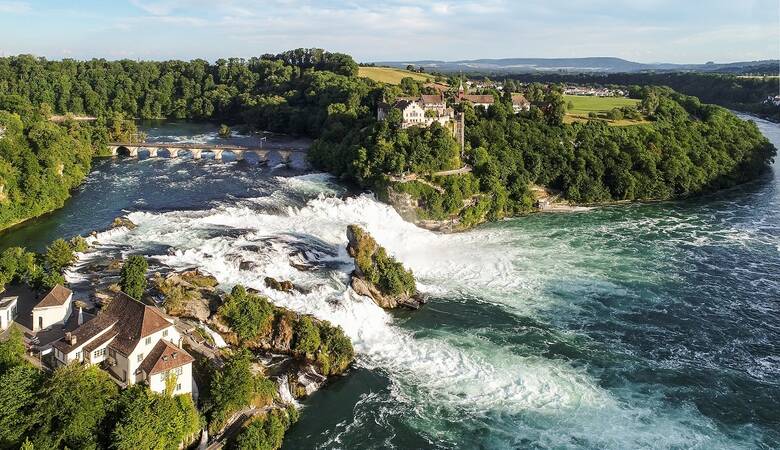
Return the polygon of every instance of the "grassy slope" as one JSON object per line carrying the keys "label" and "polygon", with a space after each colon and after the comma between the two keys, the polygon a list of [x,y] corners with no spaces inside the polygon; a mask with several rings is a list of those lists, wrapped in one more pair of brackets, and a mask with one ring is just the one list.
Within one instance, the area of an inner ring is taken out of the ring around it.
{"label": "grassy slope", "polygon": [[[588,96],[564,95],[565,101],[573,103],[574,108],[567,111],[565,122],[570,123],[580,121],[587,121],[589,112],[595,112],[598,114],[604,114],[613,108],[627,106],[633,106],[638,104],[639,100],[620,97],[602,97]],[[648,123],[645,121],[627,120],[619,120],[615,121],[604,119],[611,125],[620,126]]]}
{"label": "grassy slope", "polygon": [[359,67],[359,71],[358,75],[361,77],[369,78],[375,81],[390,84],[400,84],[401,79],[405,77],[410,77],[416,80],[425,82],[432,76],[408,71],[400,69],[381,67]]}

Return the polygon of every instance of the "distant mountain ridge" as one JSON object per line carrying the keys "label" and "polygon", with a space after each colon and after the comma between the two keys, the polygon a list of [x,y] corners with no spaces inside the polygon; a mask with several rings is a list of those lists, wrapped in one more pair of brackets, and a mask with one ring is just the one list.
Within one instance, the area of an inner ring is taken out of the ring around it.
{"label": "distant mountain ridge", "polygon": [[709,72],[746,72],[753,68],[764,70],[769,70],[773,67],[780,70],[780,60],[767,60],[724,63],[688,64],[658,63],[639,63],[615,57],[584,57],[582,58],[519,58],[481,59],[450,61],[431,60],[403,61],[384,61],[374,63],[378,65],[403,68],[410,65],[436,71],[447,72],[458,72],[526,73],[539,72],[578,72],[601,73],[626,73],[650,71],[686,71]]}

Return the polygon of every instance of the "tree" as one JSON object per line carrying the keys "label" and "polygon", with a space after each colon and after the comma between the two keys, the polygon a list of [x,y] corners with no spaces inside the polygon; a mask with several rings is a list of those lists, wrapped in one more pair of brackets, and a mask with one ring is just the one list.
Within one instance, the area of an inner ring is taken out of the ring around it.
{"label": "tree", "polygon": [[22,332],[14,326],[10,330],[6,339],[0,342],[0,374],[1,374],[14,367],[21,365],[24,361],[24,357],[26,350]]}
{"label": "tree", "polygon": [[53,272],[60,272],[75,261],[76,257],[72,247],[64,239],[57,239],[47,248],[44,257],[44,261],[48,271]]}
{"label": "tree", "polygon": [[125,262],[122,267],[120,275],[120,286],[123,292],[136,299],[140,299],[145,291],[147,285],[146,274],[148,268],[148,264],[145,258],[140,255],[131,255]]}
{"label": "tree", "polygon": [[96,366],[83,366],[76,363],[58,369],[46,380],[38,393],[35,409],[38,415],[33,442],[36,448],[95,448],[108,431],[104,422],[116,404],[119,389],[116,384],[105,371]]}
{"label": "tree", "polygon": [[116,416],[119,418],[112,433],[112,447],[118,450],[153,449],[162,449],[176,450],[189,437],[195,434],[200,428],[200,417],[190,396],[182,395],[173,397],[156,393],[141,385],[135,385],[122,392],[120,398]]}
{"label": "tree", "polygon": [[248,405],[260,406],[270,403],[274,398],[276,391],[275,384],[262,375],[253,373],[251,355],[248,350],[242,349],[237,351],[226,360],[222,368],[213,373],[208,391],[209,395],[208,403],[206,407],[209,417],[209,431],[213,433],[218,431],[222,428],[229,417],[236,411]]}
{"label": "tree", "polygon": [[257,418],[251,421],[241,432],[230,447],[235,450],[275,450],[281,448],[285,433],[294,420],[287,410],[275,409],[265,415]]}
{"label": "tree", "polygon": [[43,375],[38,369],[29,364],[19,364],[1,373],[0,378],[0,386],[4,386],[0,391],[0,448],[9,448],[19,444],[20,440],[32,430],[35,425],[37,412],[35,408],[37,394],[43,380]]}
{"label": "tree", "polygon": [[219,137],[224,138],[229,138],[231,134],[231,130],[229,126],[222,124],[219,129],[218,133]]}

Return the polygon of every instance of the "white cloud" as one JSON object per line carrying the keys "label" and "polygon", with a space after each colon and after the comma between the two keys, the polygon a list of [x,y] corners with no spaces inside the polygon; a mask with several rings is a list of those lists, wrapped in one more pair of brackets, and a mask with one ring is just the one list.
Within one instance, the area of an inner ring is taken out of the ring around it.
{"label": "white cloud", "polygon": [[25,2],[13,1],[0,1],[0,13],[9,14],[22,14],[30,12],[32,9],[30,4]]}

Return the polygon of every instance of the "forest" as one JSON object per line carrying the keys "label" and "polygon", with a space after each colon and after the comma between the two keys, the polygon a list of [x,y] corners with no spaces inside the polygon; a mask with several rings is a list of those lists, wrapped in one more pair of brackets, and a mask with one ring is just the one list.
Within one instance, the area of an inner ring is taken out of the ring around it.
{"label": "forest", "polygon": [[[397,87],[358,77],[358,66],[350,56],[316,49],[300,49],[248,59],[221,59],[212,64],[202,60],[151,62],[91,60],[50,61],[30,56],[0,58],[0,106],[6,137],[0,140],[0,228],[58,207],[89,170],[89,158],[99,153],[110,135],[128,133],[133,126],[126,118],[168,118],[218,121],[249,128],[309,136],[316,139],[308,156],[314,166],[377,192],[382,199],[389,189],[406,191],[420,200],[422,215],[440,220],[457,216],[467,225],[529,211],[534,207],[529,187],[534,184],[560,190],[565,198],[577,203],[680,198],[729,186],[753,179],[765,170],[777,151],[750,122],[742,121],[727,110],[665,88],[634,85],[631,94],[642,102],[629,113],[648,119],[648,124],[613,128],[598,120],[564,125],[563,118],[567,107],[559,85],[534,83],[520,87],[532,105],[530,111],[513,114],[510,96],[493,91],[497,103],[485,110],[464,103],[456,106],[466,122],[464,154],[448,130],[441,126],[401,128],[399,111],[392,111],[387,121],[375,120],[376,104],[403,94],[414,95],[431,91],[423,82],[405,78]],[[97,116],[94,126],[68,122],[59,126],[42,119],[49,112]],[[457,167],[464,163],[472,165],[474,173],[437,180],[428,175],[436,171]],[[425,176],[441,190],[422,183],[393,184],[388,176],[409,173]],[[756,94],[732,95],[733,102],[751,101]]]}

